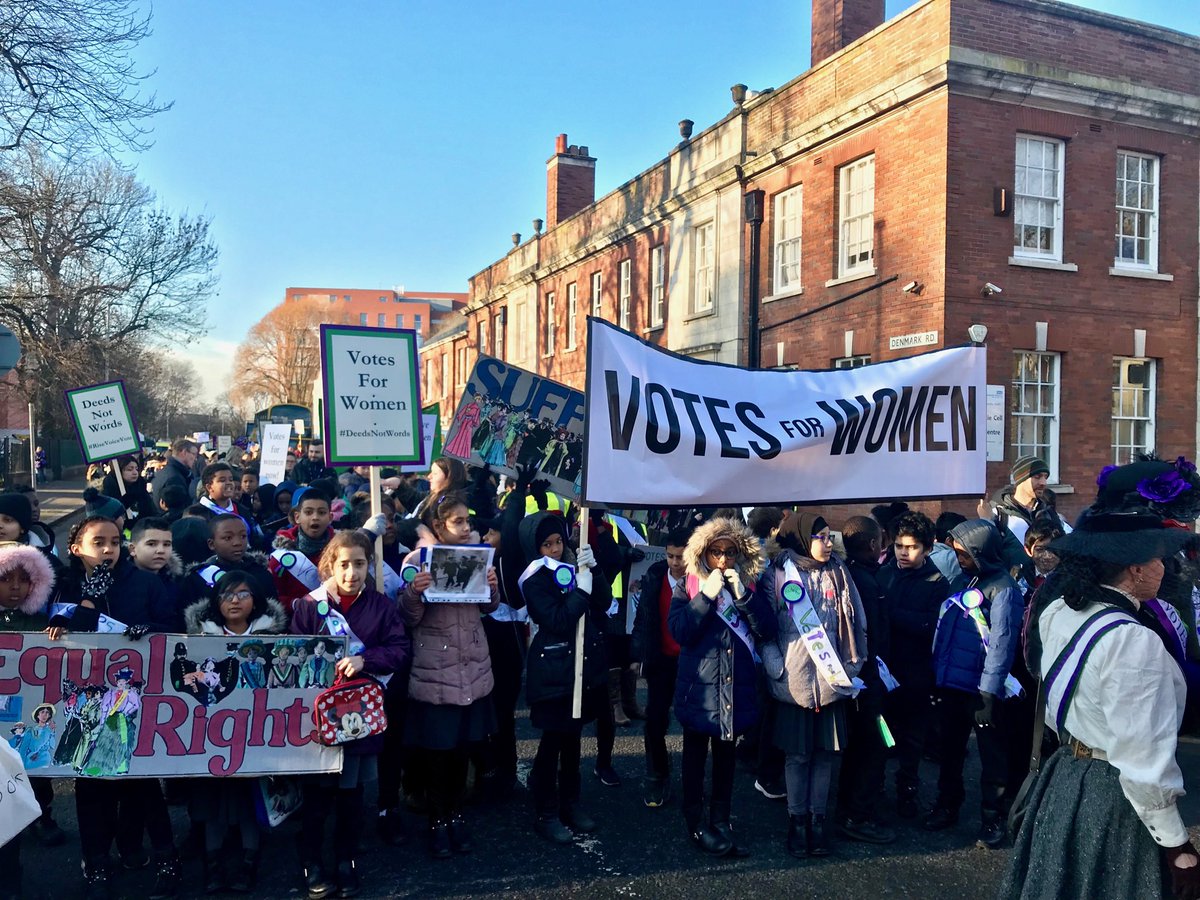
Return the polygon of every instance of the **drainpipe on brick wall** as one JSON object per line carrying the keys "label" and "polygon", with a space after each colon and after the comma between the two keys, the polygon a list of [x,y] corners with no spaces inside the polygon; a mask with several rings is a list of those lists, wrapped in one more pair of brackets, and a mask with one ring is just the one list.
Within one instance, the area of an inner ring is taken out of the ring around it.
{"label": "drainpipe on brick wall", "polygon": [[764,207],[765,195],[763,190],[755,190],[744,194],[746,218],[750,228],[749,267],[748,275],[749,281],[747,300],[749,309],[747,363],[748,368],[757,369],[761,366],[760,348],[759,305],[761,234],[764,217]]}

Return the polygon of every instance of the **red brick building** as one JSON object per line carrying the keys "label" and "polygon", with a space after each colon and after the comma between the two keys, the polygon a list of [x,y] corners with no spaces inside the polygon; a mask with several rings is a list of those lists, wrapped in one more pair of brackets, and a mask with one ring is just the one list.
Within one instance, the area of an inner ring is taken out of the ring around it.
{"label": "red brick building", "polygon": [[579,387],[583,378],[585,316],[592,311],[681,353],[747,365],[822,368],[858,365],[965,342],[972,323],[988,327],[989,384],[1004,390],[1004,441],[988,472],[992,487],[1004,484],[1013,458],[1032,451],[1047,458],[1064,510],[1073,513],[1090,501],[1095,471],[1142,448],[1194,456],[1197,442],[1197,316],[1200,219],[1200,38],[1047,0],[925,0],[884,23],[882,0],[815,0],[812,68],[778,89],[757,93],[735,85],[731,113],[693,138],[690,123],[680,123],[684,140],[656,165],[593,203],[595,158],[561,139],[548,166],[548,227],[473,278],[463,328],[426,346],[427,395],[451,411],[478,348]]}
{"label": "red brick building", "polygon": [[351,322],[372,327],[407,328],[416,330],[422,340],[441,328],[445,321],[465,305],[468,295],[464,293],[430,292],[411,292],[404,289],[361,289],[288,287],[285,294],[285,302],[307,301],[325,303],[334,311]]}

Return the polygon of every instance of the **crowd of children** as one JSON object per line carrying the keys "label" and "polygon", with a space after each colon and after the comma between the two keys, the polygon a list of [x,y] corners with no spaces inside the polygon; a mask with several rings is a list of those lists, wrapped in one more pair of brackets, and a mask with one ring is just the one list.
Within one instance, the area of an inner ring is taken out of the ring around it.
{"label": "crowd of children", "polygon": [[[197,445],[181,439],[148,484],[138,459],[122,457],[87,497],[87,516],[71,530],[62,562],[50,536],[35,531],[29,492],[0,494],[0,630],[94,632],[103,615],[135,640],[150,632],[226,635],[283,634],[346,637],[349,650],[332,664],[300,642],[301,666],[264,664],[252,687],[322,686],[365,672],[382,682],[389,723],[386,733],[346,744],[340,775],[306,776],[297,856],[307,897],[352,896],[361,889],[356,864],[369,784],[378,780],[377,824],[388,844],[405,840],[399,812],[403,793],[418,793],[428,812],[427,847],[434,859],[472,852],[473,843],[462,804],[472,763],[479,787],[505,798],[517,784],[516,711],[522,684],[532,726],[541,733],[529,780],[533,830],[548,842],[563,844],[598,827],[581,803],[581,734],[594,721],[599,745],[593,772],[607,786],[621,783],[611,764],[614,730],[626,710],[645,719],[644,806],[665,808],[672,797],[672,760],[665,743],[672,709],[683,730],[679,801],[688,839],[704,854],[738,857],[752,852],[730,825],[734,770],[739,751],[755,763],[758,791],[786,801],[780,839],[796,859],[829,855],[834,836],[881,844],[896,839],[881,813],[887,759],[898,757],[894,807],[900,818],[918,818],[921,762],[931,751],[940,762],[936,800],[922,822],[931,831],[953,826],[964,801],[963,762],[972,730],[983,762],[980,845],[995,848],[1005,840],[1003,818],[1027,759],[1034,712],[1018,650],[1026,601],[1056,565],[1048,546],[1066,527],[1056,515],[1034,516],[1023,531],[1025,555],[1013,566],[1005,513],[970,520],[947,512],[935,522],[897,502],[837,524],[805,509],[708,510],[664,534],[666,556],[633,585],[629,567],[640,555],[610,515],[572,523],[570,510],[549,511],[537,472],[526,468],[500,497],[488,471],[469,474],[457,460],[437,459],[425,495],[408,475],[388,479],[387,515],[375,517],[363,477],[338,478],[312,447],[280,485],[260,484],[251,454],[201,465]],[[155,778],[79,779],[73,784],[88,896],[112,896],[118,874],[111,857],[114,841],[123,867],[156,865],[155,898],[176,894],[182,866],[162,786]],[[205,779],[182,787],[209,892],[252,890],[262,838],[248,781]],[[484,543],[495,548],[495,566],[487,571],[488,603],[429,603],[428,547]],[[65,840],[53,819],[47,779],[35,779],[44,812],[31,832],[46,843]],[[19,893],[19,840],[5,846],[9,892]],[[647,683],[645,713],[620,688],[640,676]],[[382,538],[386,580],[375,589],[375,538]],[[116,772],[129,762],[129,748],[118,743],[107,750]],[[205,672],[190,672],[176,685],[206,691]],[[830,809],[836,755],[844,753],[835,809]],[[624,604],[637,602],[628,637]],[[241,853],[223,851],[235,830]]]}

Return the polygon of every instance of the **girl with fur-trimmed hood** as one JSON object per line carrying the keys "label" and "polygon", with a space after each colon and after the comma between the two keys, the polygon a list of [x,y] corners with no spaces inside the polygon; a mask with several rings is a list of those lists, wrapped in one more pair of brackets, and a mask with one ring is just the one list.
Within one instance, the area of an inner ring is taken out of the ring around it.
{"label": "girl with fur-trimmed hood", "polygon": [[[46,555],[37,548],[18,542],[0,542],[0,632],[41,632],[48,626],[47,608],[55,586],[55,573]],[[43,812],[31,827],[42,843],[48,846],[63,842],[63,833],[54,821],[51,808],[54,795],[50,778],[33,778],[30,782]],[[19,893],[21,880],[19,850],[20,838],[16,837],[0,851],[0,861],[6,874]],[[37,724],[36,711],[33,722]]]}
{"label": "girl with fur-trimmed hood", "polygon": [[[687,576],[677,582],[668,617],[668,630],[681,647],[674,705],[683,730],[682,790],[685,820],[692,843],[712,855],[749,854],[734,843],[729,817],[735,764],[734,748],[737,736],[752,728],[759,716],[756,694],[756,640],[771,640],[776,634],[776,622],[765,603],[754,595],[754,586],[765,562],[760,542],[747,527],[731,519],[716,518],[695,529],[685,549]],[[713,754],[712,794],[707,825],[703,818],[704,769],[710,742]]]}
{"label": "girl with fur-trimmed hood", "polygon": [[48,626],[47,607],[55,585],[55,574],[45,555],[36,548],[17,542],[0,543],[0,631],[16,631],[41,632]]}

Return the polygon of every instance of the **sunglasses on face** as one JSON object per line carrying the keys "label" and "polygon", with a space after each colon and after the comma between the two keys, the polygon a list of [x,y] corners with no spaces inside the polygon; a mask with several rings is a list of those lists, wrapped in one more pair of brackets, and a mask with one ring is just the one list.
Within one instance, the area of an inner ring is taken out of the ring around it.
{"label": "sunglasses on face", "polygon": [[721,549],[709,548],[706,553],[714,558],[729,560],[736,558],[737,552],[735,549]]}
{"label": "sunglasses on face", "polygon": [[236,600],[244,602],[249,602],[253,600],[253,595],[249,590],[242,590],[223,594],[220,599],[220,603],[232,602]]}

